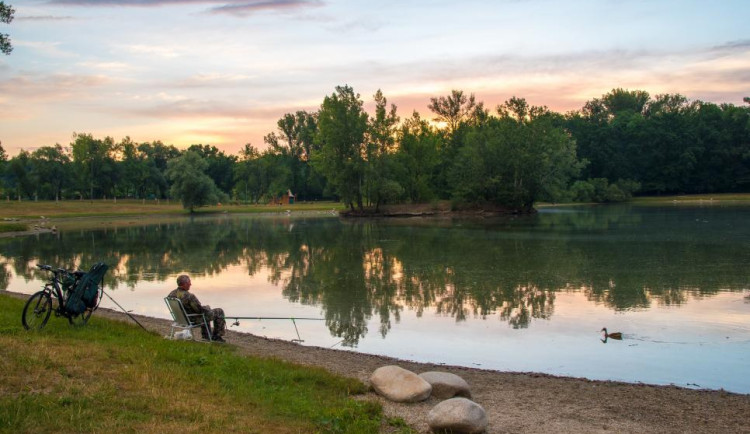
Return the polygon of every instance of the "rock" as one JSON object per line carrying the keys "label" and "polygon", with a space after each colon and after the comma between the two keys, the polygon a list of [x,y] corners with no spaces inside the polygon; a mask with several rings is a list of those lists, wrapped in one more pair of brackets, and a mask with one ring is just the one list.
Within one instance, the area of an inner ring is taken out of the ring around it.
{"label": "rock", "polygon": [[430,396],[432,389],[429,383],[414,373],[395,365],[380,367],[374,371],[370,378],[370,382],[377,393],[394,402],[418,402],[426,399]]}
{"label": "rock", "polygon": [[438,432],[465,433],[467,434],[484,432],[488,426],[488,422],[485,411],[481,406],[466,398],[459,397],[449,399],[441,402],[434,407],[428,414],[428,424],[433,431]]}
{"label": "rock", "polygon": [[471,393],[469,385],[464,379],[457,375],[445,372],[430,371],[419,374],[419,376],[432,385],[432,396],[441,399],[451,398],[457,396],[471,398]]}

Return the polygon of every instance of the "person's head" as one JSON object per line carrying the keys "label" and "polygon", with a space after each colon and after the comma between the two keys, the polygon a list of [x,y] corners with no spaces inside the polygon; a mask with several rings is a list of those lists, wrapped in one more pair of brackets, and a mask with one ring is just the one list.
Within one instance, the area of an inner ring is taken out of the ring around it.
{"label": "person's head", "polygon": [[187,290],[189,290],[191,285],[191,281],[189,276],[187,275],[179,275],[177,279],[177,286],[182,289]]}

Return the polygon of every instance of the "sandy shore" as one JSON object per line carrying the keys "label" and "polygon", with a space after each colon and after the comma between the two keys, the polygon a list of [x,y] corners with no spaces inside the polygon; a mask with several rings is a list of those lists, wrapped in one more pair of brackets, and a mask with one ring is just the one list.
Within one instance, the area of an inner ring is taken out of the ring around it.
{"label": "sandy shore", "polygon": [[[542,374],[513,373],[419,363],[341,350],[303,346],[292,342],[262,338],[254,335],[229,331],[225,339],[243,354],[276,358],[304,365],[317,366],[340,375],[357,378],[366,383],[374,370],[385,365],[395,364],[417,373],[434,370],[456,373],[470,384],[474,400],[486,410],[489,421],[488,433],[584,433],[607,432],[650,433],[750,433],[750,395],[741,395],[718,391],[693,390],[667,386],[658,386],[558,377]],[[381,401],[387,416],[399,416],[420,432],[429,432],[425,417],[430,409],[439,402],[433,398],[418,404],[393,404],[371,393],[365,398]],[[168,333],[170,321],[154,318],[134,315],[137,320],[149,330],[162,334]],[[103,317],[132,322],[124,313],[101,308],[96,311],[91,321]],[[25,298],[25,294],[4,293]]]}

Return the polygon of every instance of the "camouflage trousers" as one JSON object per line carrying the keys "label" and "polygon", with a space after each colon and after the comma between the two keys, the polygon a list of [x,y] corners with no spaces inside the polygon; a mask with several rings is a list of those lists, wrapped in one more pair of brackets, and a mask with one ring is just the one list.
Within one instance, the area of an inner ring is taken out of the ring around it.
{"label": "camouflage trousers", "polygon": [[203,312],[206,317],[209,321],[213,321],[212,334],[214,336],[224,336],[226,329],[226,322],[224,316],[225,315],[223,309],[219,308],[213,309],[206,305],[203,308]]}

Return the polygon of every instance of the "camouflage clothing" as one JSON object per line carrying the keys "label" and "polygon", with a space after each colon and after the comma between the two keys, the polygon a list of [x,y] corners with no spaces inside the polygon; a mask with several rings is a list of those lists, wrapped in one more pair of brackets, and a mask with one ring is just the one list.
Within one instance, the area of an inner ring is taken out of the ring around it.
{"label": "camouflage clothing", "polygon": [[[180,288],[177,288],[171,292],[170,291],[169,297],[175,297],[181,300],[184,307],[188,314],[198,314],[203,313],[209,321],[213,321],[213,325],[212,332],[213,336],[224,336],[226,329],[226,324],[223,309],[219,308],[212,309],[210,306],[201,304],[195,295],[190,292]],[[202,337],[207,338],[207,336]]]}

